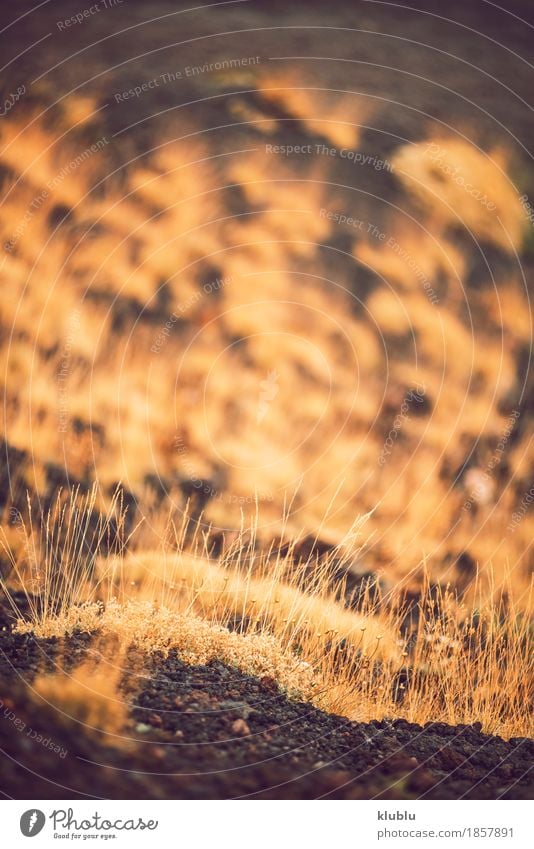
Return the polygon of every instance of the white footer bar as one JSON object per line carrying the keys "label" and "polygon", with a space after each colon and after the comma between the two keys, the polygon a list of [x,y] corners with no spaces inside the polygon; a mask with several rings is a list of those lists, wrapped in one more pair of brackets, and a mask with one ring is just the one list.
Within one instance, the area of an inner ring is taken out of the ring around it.
{"label": "white footer bar", "polygon": [[233,849],[270,849],[274,847],[311,849],[389,847],[431,848],[488,849],[495,847],[523,849],[534,846],[531,803],[524,801],[422,801],[418,802],[332,801],[66,801],[33,801],[0,801],[0,818],[2,825],[2,845],[8,847],[28,846],[39,847],[58,846],[75,843],[82,845],[140,846]]}

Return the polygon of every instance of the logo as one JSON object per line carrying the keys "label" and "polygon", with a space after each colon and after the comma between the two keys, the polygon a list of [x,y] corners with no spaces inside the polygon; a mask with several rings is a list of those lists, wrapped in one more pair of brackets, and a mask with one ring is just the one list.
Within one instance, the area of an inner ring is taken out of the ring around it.
{"label": "logo", "polygon": [[22,814],[20,821],[20,828],[23,835],[27,837],[33,837],[40,833],[45,824],[46,818],[44,813],[37,809],[31,809]]}

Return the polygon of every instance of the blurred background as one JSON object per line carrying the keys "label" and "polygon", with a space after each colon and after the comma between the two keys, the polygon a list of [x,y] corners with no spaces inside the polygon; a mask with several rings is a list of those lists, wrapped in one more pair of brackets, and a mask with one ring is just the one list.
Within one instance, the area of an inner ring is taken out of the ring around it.
{"label": "blurred background", "polygon": [[467,593],[477,573],[499,583],[512,574],[520,604],[532,565],[532,390],[530,301],[534,252],[534,170],[532,160],[532,6],[528,3],[411,2],[410,7],[382,2],[226,2],[189,9],[183,3],[100,0],[91,6],[82,1],[5,4],[0,14],[2,47],[0,140],[1,228],[0,370],[3,400],[0,502],[6,534],[18,546],[17,511],[25,511],[27,497],[46,512],[60,486],[87,489],[96,480],[104,502],[121,482],[132,522],[144,516],[147,535],[158,539],[161,514],[180,516],[187,503],[201,522],[230,534],[247,515],[259,514],[258,535],[268,543],[280,537],[285,510],[287,535],[334,546],[363,514],[357,572],[378,574],[385,587],[417,584],[424,561],[436,581]]}

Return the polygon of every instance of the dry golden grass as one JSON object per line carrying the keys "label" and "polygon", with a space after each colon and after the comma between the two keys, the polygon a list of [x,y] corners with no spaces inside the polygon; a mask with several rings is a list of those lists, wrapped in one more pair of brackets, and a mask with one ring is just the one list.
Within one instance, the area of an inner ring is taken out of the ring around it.
{"label": "dry golden grass", "polygon": [[[175,648],[183,662],[193,665],[204,665],[215,659],[255,676],[269,676],[291,695],[303,698],[310,698],[318,684],[314,679],[312,667],[287,650],[281,643],[268,633],[238,633],[200,619],[192,614],[184,615],[152,603],[133,600],[122,603],[112,600],[106,606],[90,602],[75,606],[36,625],[21,622],[17,627],[18,633],[32,633],[41,638],[58,637],[78,632],[118,637],[125,646],[137,648],[149,654],[156,652],[166,653]],[[104,668],[100,673],[102,680],[109,680]],[[75,692],[77,679],[75,675],[71,685]],[[117,688],[110,682],[110,693]],[[48,683],[49,675],[40,680]],[[100,712],[98,700],[94,709]]]}
{"label": "dry golden grass", "polygon": [[[522,419],[505,450],[506,476],[491,475],[489,502],[465,511],[466,479],[453,480],[469,454],[480,473],[490,464],[507,421],[507,398],[517,396],[523,377],[517,364],[530,342],[531,320],[519,273],[508,270],[497,286],[467,284],[475,254],[466,247],[466,233],[509,254],[521,249],[525,217],[506,174],[511,166],[499,152],[485,153],[457,138],[399,147],[391,162],[404,207],[387,211],[340,187],[339,157],[265,158],[260,149],[212,159],[209,144],[173,141],[93,191],[108,169],[108,147],[59,182],[27,217],[32,204],[83,146],[81,128],[94,141],[104,133],[92,117],[93,102],[72,99],[54,130],[22,112],[2,120],[0,163],[8,171],[0,211],[0,237],[16,242],[1,258],[0,337],[0,379],[4,400],[3,439],[26,456],[5,484],[18,508],[24,491],[50,502],[49,468],[98,485],[85,499],[61,500],[49,516],[1,524],[11,587],[27,589],[30,627],[42,634],[93,620],[145,647],[165,644],[164,627],[184,628],[179,646],[190,653],[199,628],[211,653],[228,651],[234,664],[248,668],[251,644],[281,664],[278,679],[286,685],[293,658],[309,664],[318,685],[314,701],[357,718],[404,715],[414,719],[480,720],[488,730],[524,734],[529,721],[523,695],[528,677],[529,556],[534,520],[527,510],[511,532],[507,523],[528,489],[533,443]],[[313,92],[314,82],[259,73],[255,106],[234,102],[271,139],[283,123],[269,116],[273,105],[307,132],[338,146],[356,147],[368,106]],[[185,513],[184,488],[206,478],[214,485],[195,543],[154,513],[159,498],[148,477],[160,476],[171,506]],[[157,530],[103,551],[122,520],[119,502],[107,495],[121,479]],[[380,575],[385,600],[365,596],[357,609],[346,609],[333,561]],[[406,418],[387,464],[380,468],[377,459],[407,390],[424,384],[429,411]],[[280,556],[272,540],[295,541],[310,534],[334,544],[331,560],[294,563],[290,552]],[[404,589],[422,590],[422,615],[411,633],[402,627]],[[365,218],[385,239],[344,227],[320,215],[323,208]],[[275,370],[276,392],[261,423],[257,418],[262,383]],[[209,525],[236,534],[220,555],[210,553]],[[348,528],[365,513],[355,548],[345,550]],[[403,667],[410,669],[403,698],[391,696]],[[56,230],[49,216],[64,203],[71,213]],[[152,348],[173,313],[181,315],[156,352]],[[455,563],[465,551],[476,565],[466,578]],[[366,295],[361,262],[375,277]],[[233,185],[244,214],[233,214],[236,197],[222,187]],[[203,288],[216,278],[227,281],[214,293]],[[84,523],[97,508],[103,516],[96,526]],[[254,531],[258,498],[262,522]],[[150,610],[148,631],[139,612]],[[403,254],[387,246],[392,236]]]}
{"label": "dry golden grass", "polygon": [[[489,587],[477,579],[469,603],[460,601],[453,591],[436,589],[423,569],[423,590],[416,606],[409,609],[400,589],[385,596],[367,587],[354,606],[346,606],[346,570],[358,536],[353,533],[330,556],[299,561],[290,551],[262,550],[256,538],[257,526],[241,531],[215,559],[209,557],[211,536],[198,530],[185,544],[186,522],[167,536],[175,542],[166,550],[124,554],[122,544],[115,556],[95,558],[95,535],[87,539],[87,520],[97,497],[93,492],[79,508],[74,497],[46,523],[42,579],[35,586],[31,558],[11,556],[14,565],[11,581],[1,583],[18,616],[14,629],[46,639],[84,631],[117,640],[123,651],[132,646],[148,654],[176,649],[184,662],[204,665],[215,658],[253,675],[273,677],[288,694],[358,720],[402,716],[412,721],[481,722],[485,730],[507,736],[526,736],[531,733],[532,658],[530,622],[515,602],[511,577],[504,588]],[[70,679],[41,678],[36,689],[44,699],[65,687],[64,702],[76,717],[76,702],[84,703],[76,674]],[[117,689],[105,668],[96,677],[112,689],[98,696],[93,707],[104,724],[115,730],[112,696]],[[15,589],[27,592],[30,615],[23,619],[12,594]],[[78,540],[78,548],[57,546],[61,533],[54,527],[69,528],[62,538]],[[86,717],[80,706],[83,722],[98,724],[98,717]],[[119,495],[115,501],[116,518],[121,516]],[[96,551],[104,535],[101,527],[96,538]]]}

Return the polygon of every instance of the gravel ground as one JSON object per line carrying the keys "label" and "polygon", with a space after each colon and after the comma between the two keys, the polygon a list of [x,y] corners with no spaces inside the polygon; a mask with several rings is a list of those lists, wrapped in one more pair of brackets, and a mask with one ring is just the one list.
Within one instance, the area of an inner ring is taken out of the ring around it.
{"label": "gravel ground", "polygon": [[472,798],[532,798],[531,770],[534,759],[534,741],[526,739],[505,740],[481,733],[480,727],[433,723],[422,727],[402,720],[356,723],[286,698],[271,678],[256,679],[217,662],[194,667],[184,664],[177,655],[144,657],[132,654],[121,686],[130,704],[129,720],[121,736],[90,734],[82,724],[60,713],[59,708],[38,706],[28,696],[28,686],[38,670],[54,670],[58,660],[72,668],[99,647],[88,635],[76,635],[66,642],[11,635],[8,630],[0,635],[0,747],[2,755],[0,790],[6,797],[21,798],[353,798],[357,799]]}

